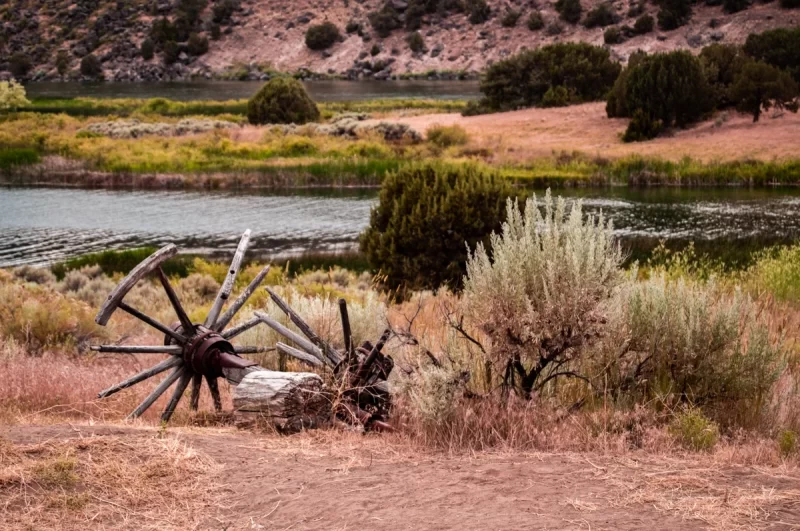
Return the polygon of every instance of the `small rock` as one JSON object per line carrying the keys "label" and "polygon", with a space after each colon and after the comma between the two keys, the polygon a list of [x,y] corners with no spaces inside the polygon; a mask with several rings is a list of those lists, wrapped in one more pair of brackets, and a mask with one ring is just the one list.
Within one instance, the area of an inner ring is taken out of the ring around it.
{"label": "small rock", "polygon": [[724,32],[718,30],[711,33],[710,36],[711,40],[718,42],[724,39],[725,35]]}
{"label": "small rock", "polygon": [[324,50],[322,53],[322,57],[325,58],[330,58],[332,55],[332,53],[327,50]]}
{"label": "small rock", "polygon": [[662,34],[660,34],[656,37],[658,41],[665,41],[667,40],[667,36]]}
{"label": "small rock", "polygon": [[702,46],[704,40],[703,35],[699,34],[694,34],[686,36],[686,41],[689,46],[693,48],[697,48]]}

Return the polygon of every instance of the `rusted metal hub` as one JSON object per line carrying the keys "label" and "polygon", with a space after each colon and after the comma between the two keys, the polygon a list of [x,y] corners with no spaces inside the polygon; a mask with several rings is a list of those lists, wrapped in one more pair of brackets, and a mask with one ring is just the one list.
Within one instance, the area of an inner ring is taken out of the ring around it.
{"label": "rusted metal hub", "polygon": [[[244,368],[258,364],[253,361],[246,360],[238,356],[232,344],[216,332],[202,325],[194,324],[194,333],[184,347],[182,356],[186,364],[192,371],[211,377],[222,377],[222,368]],[[172,327],[179,333],[185,333],[182,326],[178,324]],[[175,344],[175,340],[167,335],[165,339],[165,344]]]}

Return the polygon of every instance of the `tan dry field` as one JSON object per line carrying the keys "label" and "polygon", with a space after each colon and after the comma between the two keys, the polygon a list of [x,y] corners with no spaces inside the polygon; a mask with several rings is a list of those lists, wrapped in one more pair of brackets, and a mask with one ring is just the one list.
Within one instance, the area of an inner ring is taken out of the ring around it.
{"label": "tan dry field", "polygon": [[166,431],[144,427],[58,424],[46,426],[21,425],[8,427],[0,438],[0,529],[167,529],[384,530],[591,529],[595,530],[800,529],[800,480],[796,468],[731,465],[697,454],[678,458],[674,456],[531,453],[448,456],[418,452],[387,436],[368,436],[320,431],[285,437],[239,432],[229,428],[170,428]]}
{"label": "tan dry field", "polygon": [[523,162],[537,157],[552,156],[553,152],[569,152],[578,151],[590,156],[613,158],[634,155],[678,160],[686,156],[706,162],[754,159],[765,161],[800,157],[800,114],[766,112],[758,123],[752,123],[752,117],[734,112],[725,113],[728,118],[719,126],[710,120],[685,130],[679,130],[668,136],[641,143],[623,143],[620,138],[627,125],[628,119],[610,119],[606,117],[605,103],[589,103],[561,108],[533,109],[469,117],[458,114],[433,114],[392,118],[397,121],[406,123],[423,133],[433,125],[461,125],[469,132],[473,146],[490,148],[499,162]]}

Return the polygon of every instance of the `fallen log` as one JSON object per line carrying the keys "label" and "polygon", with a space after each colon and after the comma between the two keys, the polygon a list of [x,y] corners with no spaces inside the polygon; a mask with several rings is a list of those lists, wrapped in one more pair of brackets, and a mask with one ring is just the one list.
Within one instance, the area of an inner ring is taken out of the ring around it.
{"label": "fallen log", "polygon": [[243,427],[263,422],[271,424],[283,433],[292,433],[303,429],[316,428],[326,425],[332,421],[332,397],[325,390],[322,379],[314,373],[294,373],[260,370],[248,373],[234,389],[233,394],[234,418],[237,426]]}

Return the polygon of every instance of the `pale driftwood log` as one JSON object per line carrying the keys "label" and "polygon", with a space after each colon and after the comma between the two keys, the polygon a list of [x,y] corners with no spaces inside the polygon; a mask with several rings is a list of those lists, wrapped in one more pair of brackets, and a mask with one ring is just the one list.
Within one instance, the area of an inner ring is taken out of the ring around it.
{"label": "pale driftwood log", "polygon": [[237,336],[253,327],[262,322],[260,318],[254,317],[246,321],[245,321],[238,325],[221,333],[222,337],[226,339],[231,339]]}
{"label": "pale driftwood log", "polygon": [[335,350],[322,340],[304,320],[284,301],[270,288],[266,289],[274,303],[281,309],[307,338],[323,352],[328,364],[332,366],[338,365],[340,361],[340,356]]}
{"label": "pale driftwood log", "polygon": [[[223,377],[232,385],[238,385],[243,380],[245,376],[252,372],[265,370],[264,368],[257,365],[244,368],[230,368],[226,367],[222,368]],[[216,379],[214,379],[215,383]]]}
{"label": "pale driftwood log", "polygon": [[127,418],[130,419],[136,418],[142,415],[167,389],[180,377],[185,369],[183,366],[183,360],[180,360],[181,364],[174,369],[154,390]]}
{"label": "pale driftwood log", "polygon": [[113,394],[121,390],[129,387],[169,369],[183,364],[182,358],[173,356],[156,365],[137,374],[107,389],[102,391],[98,394],[98,398],[104,398]]}
{"label": "pale driftwood log", "polygon": [[222,330],[227,325],[255,291],[269,272],[271,266],[264,267],[243,292],[237,298],[226,311],[217,321],[214,326],[214,330],[218,332]]}
{"label": "pale driftwood log", "polygon": [[235,280],[242,263],[244,255],[249,244],[251,231],[248,228],[244,233],[238,245],[232,261],[227,275],[204,322],[205,327],[213,328],[219,316],[223,306],[231,294]]}
{"label": "pale driftwood log", "polygon": [[289,329],[263,312],[256,311],[254,313],[260,320],[285,338],[297,345],[301,349],[312,355],[327,365],[331,366],[330,362],[323,354],[321,350],[310,341]]}
{"label": "pale driftwood log", "polygon": [[281,342],[277,342],[276,347],[278,352],[282,353],[295,358],[313,367],[320,367],[324,364],[319,359],[298,349],[292,347]]}
{"label": "pale driftwood log", "polygon": [[331,400],[324,390],[322,379],[314,373],[291,373],[262,370],[248,373],[234,390],[233,403],[237,425],[244,425],[260,420],[269,422],[282,432],[292,432],[307,428],[318,427],[329,422],[331,418]]}
{"label": "pale driftwood log", "polygon": [[101,325],[106,325],[109,319],[127,293],[136,283],[158,267],[167,259],[177,254],[177,246],[170,244],[155,252],[135,267],[111,292],[99,311],[95,319],[96,322]]}
{"label": "pale driftwood log", "polygon": [[168,346],[163,345],[159,346],[120,345],[94,345],[89,348],[93,351],[104,353],[119,353],[142,354],[169,354],[178,355],[182,353],[183,347],[174,345]]}

